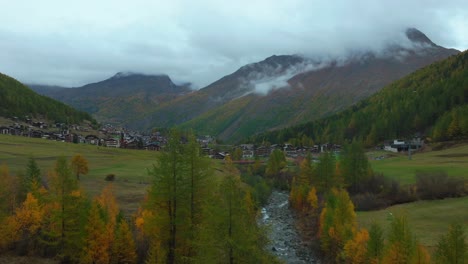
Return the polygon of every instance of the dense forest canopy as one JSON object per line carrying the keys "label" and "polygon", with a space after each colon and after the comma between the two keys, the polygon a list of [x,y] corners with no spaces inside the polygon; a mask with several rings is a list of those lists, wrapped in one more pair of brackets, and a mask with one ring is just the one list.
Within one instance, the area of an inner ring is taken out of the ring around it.
{"label": "dense forest canopy", "polygon": [[0,73],[0,116],[9,117],[15,116],[22,117],[26,116],[35,117],[41,116],[50,121],[61,122],[80,123],[85,120],[95,123],[96,121],[87,113],[78,111],[62,103],[45,96],[41,96],[11,77]]}

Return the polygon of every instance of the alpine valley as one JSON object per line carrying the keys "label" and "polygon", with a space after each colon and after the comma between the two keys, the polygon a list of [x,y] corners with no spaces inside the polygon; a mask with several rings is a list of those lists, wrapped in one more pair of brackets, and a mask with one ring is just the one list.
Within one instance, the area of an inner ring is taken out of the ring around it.
{"label": "alpine valley", "polygon": [[191,90],[189,84],[177,85],[166,75],[147,75],[135,73],[119,73],[107,80],[75,88],[54,87],[41,85],[28,85],[35,91],[63,102],[91,114],[100,122],[117,123],[133,129],[148,130],[157,127],[165,127],[178,126],[184,128],[192,128],[199,134],[213,135],[225,141],[233,142],[257,133],[305,123],[330,115],[346,108],[374,94],[387,85],[425,66],[459,53],[458,50],[444,48],[433,43],[425,34],[414,28],[408,28],[405,33],[407,40],[403,43],[389,43],[382,51],[353,51],[344,56],[332,58],[313,58],[303,55],[275,55],[256,63],[249,64],[199,90]]}

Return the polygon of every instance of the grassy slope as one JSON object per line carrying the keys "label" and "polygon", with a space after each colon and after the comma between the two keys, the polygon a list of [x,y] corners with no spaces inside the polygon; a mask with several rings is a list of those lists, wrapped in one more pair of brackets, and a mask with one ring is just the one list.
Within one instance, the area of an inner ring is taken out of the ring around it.
{"label": "grassy slope", "polygon": [[[409,160],[407,154],[396,154],[392,157],[389,157],[382,160],[371,160],[371,165],[374,171],[381,172],[386,176],[395,179],[404,185],[414,183],[415,181],[415,172],[419,170],[443,170],[447,172],[449,176],[461,177],[468,180],[468,145],[461,145],[453,148],[437,151],[433,151],[414,154],[411,160]],[[390,155],[390,152],[382,152],[372,152],[367,155],[371,156]]]}
{"label": "grassy slope", "polygon": [[123,210],[128,213],[136,210],[139,203],[142,201],[151,180],[147,173],[147,168],[150,168],[156,162],[157,152],[115,149],[86,145],[81,145],[38,139],[0,135],[0,163],[8,165],[10,172],[14,174],[25,171],[25,167],[29,156],[33,155],[40,166],[42,174],[46,175],[47,171],[52,170],[57,156],[63,155],[69,157],[79,153],[85,156],[88,160],[90,169],[89,174],[81,176],[81,182],[82,186],[91,197],[97,195],[108,182],[104,181],[106,175],[112,173],[116,175],[116,180],[114,186],[117,199]]}
{"label": "grassy slope", "polygon": [[[369,228],[372,222],[376,221],[383,227],[387,228],[389,224],[389,213],[406,216],[414,234],[418,238],[421,243],[433,249],[440,235],[446,233],[451,222],[459,222],[463,224],[465,228],[465,232],[468,233],[468,197],[458,198],[430,201],[423,201],[393,206],[383,210],[367,212],[358,212],[358,221],[361,226]],[[412,155],[412,160],[408,160],[407,154],[396,154],[380,151],[371,152],[367,154],[374,157],[384,155],[391,155],[383,160],[372,160],[371,165],[374,170],[398,181],[402,184],[410,184],[415,182],[415,171],[420,170],[443,170],[447,172],[449,176],[463,177],[468,180],[468,145],[463,145],[443,150],[419,153]]]}
{"label": "grassy slope", "polygon": [[438,239],[441,235],[446,233],[451,222],[458,222],[463,224],[465,229],[465,233],[468,233],[468,197],[430,201],[423,201],[393,206],[383,210],[367,212],[358,212],[358,221],[361,227],[369,228],[372,222],[376,222],[386,229],[389,225],[390,212],[394,215],[402,215],[406,216],[413,233],[421,243],[432,248],[436,245]]}

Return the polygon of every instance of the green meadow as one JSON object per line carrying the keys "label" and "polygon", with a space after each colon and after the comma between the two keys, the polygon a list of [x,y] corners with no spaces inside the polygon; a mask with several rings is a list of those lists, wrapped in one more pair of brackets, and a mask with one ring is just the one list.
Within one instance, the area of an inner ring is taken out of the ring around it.
{"label": "green meadow", "polygon": [[454,198],[441,200],[425,201],[419,201],[411,203],[392,206],[383,210],[366,212],[357,212],[357,216],[359,225],[368,229],[373,222],[376,222],[386,230],[388,229],[391,217],[397,215],[406,217],[413,233],[420,243],[433,249],[436,244],[439,237],[447,232],[450,224],[455,222],[463,224],[465,230],[465,234],[468,233],[468,197]]}
{"label": "green meadow", "polygon": [[[430,171],[439,170],[446,171],[450,177],[460,177],[468,180],[468,145],[462,145],[438,151],[434,151],[415,153],[411,156],[411,160],[408,159],[408,155],[404,154],[398,154],[382,151],[369,152],[368,155],[371,159],[371,165],[374,171],[379,172],[390,178],[397,180],[400,184],[405,185],[415,183],[415,175],[416,171]],[[373,157],[378,157],[381,156],[385,156],[385,158],[380,160],[374,160]]]}
{"label": "green meadow", "polygon": [[29,157],[33,156],[41,169],[42,174],[45,175],[54,168],[54,164],[58,156],[64,156],[70,158],[76,154],[81,154],[89,161],[89,171],[88,175],[82,175],[80,182],[87,194],[91,197],[98,195],[101,191],[109,182],[104,180],[106,175],[115,173],[116,179],[113,183],[116,197],[124,212],[129,213],[136,211],[140,202],[142,201],[151,180],[146,170],[151,167],[156,162],[157,152],[150,151],[117,149],[87,145],[58,142],[42,139],[36,139],[23,137],[0,135],[0,164],[6,164],[9,168],[11,174],[18,174],[24,172]]}
{"label": "green meadow", "polygon": [[[465,232],[468,233],[468,197],[439,200],[421,201],[393,206],[383,210],[357,213],[360,226],[369,228],[372,222],[376,222],[386,229],[389,226],[390,214],[406,216],[414,234],[421,243],[433,249],[441,235],[447,232],[450,223],[457,222],[463,224],[465,228]],[[468,182],[468,145],[464,144],[437,151],[430,151],[417,153],[413,153],[410,161],[407,154],[398,154],[382,151],[377,151],[369,152],[368,155],[371,159],[371,165],[374,171],[382,173],[387,177],[397,180],[400,184],[405,185],[412,184],[416,182],[415,175],[416,171],[445,171],[449,176],[463,178]],[[386,158],[379,160],[374,160],[373,157],[378,157],[383,156]]]}

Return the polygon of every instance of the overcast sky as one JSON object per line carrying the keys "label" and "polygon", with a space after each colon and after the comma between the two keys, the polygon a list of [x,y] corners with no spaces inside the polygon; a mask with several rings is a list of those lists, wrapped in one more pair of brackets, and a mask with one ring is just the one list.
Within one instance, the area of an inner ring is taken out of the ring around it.
{"label": "overcast sky", "polygon": [[465,0],[387,0],[237,0],[233,1],[177,0],[111,0],[0,0],[0,71],[25,83],[35,83],[68,86],[77,86],[106,79],[119,71],[130,71],[151,74],[166,73],[176,82],[192,82],[198,87],[202,87],[248,63],[256,62],[274,54],[303,54],[313,56],[335,56],[344,54],[348,51],[368,48],[379,50],[387,41],[398,41],[406,27],[416,27],[426,34],[432,41],[441,46],[464,50],[468,48],[468,10]]}

